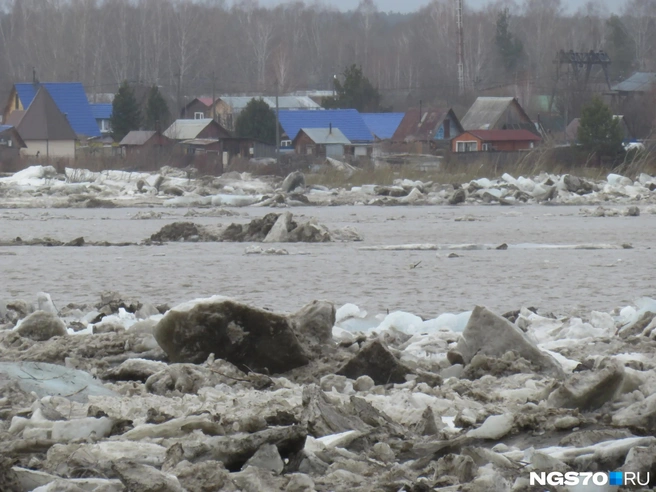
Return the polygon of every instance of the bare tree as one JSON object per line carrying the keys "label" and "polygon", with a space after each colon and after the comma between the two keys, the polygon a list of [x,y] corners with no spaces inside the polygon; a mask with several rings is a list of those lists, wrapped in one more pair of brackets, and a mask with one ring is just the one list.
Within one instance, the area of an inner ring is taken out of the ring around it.
{"label": "bare tree", "polygon": [[[113,92],[123,80],[159,85],[170,101],[209,94],[213,89],[218,93],[233,92],[250,93],[271,92],[277,80],[282,90],[331,89],[334,76],[353,64],[362,66],[365,75],[387,96],[414,106],[421,98],[428,104],[465,104],[476,92],[494,86],[519,86],[525,99],[553,92],[555,72],[553,57],[560,50],[585,51],[603,49],[609,13],[595,1],[573,14],[565,13],[562,0],[491,0],[483,10],[464,9],[465,67],[472,92],[460,101],[457,88],[457,41],[453,0],[433,0],[416,12],[404,15],[379,12],[374,0],[361,0],[355,12],[344,13],[326,4],[294,1],[269,9],[261,7],[256,0],[240,0],[230,8],[225,0],[0,0],[0,83],[5,91],[13,83],[31,79],[33,66],[40,80],[81,80],[90,93]],[[620,19],[635,46],[636,68],[646,71],[656,70],[656,3],[652,0],[627,0]],[[494,48],[497,15],[507,7],[512,14],[509,29],[525,48],[520,67],[510,72],[499,63]]]}

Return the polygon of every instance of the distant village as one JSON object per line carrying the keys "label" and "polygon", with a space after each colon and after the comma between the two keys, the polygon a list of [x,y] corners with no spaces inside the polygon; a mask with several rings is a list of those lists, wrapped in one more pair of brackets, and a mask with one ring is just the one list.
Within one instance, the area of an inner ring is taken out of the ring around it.
{"label": "distant village", "polygon": [[[316,162],[329,158],[350,163],[399,155],[433,156],[438,159],[448,155],[527,152],[544,146],[563,147],[576,145],[579,118],[569,121],[552,111],[547,96],[538,96],[537,100],[523,101],[521,97],[486,95],[477,98],[460,118],[452,108],[418,105],[404,112],[363,113],[353,109],[324,109],[321,104],[333,91],[311,91],[281,95],[277,98],[269,95],[238,95],[198,96],[186,104],[168,128],[149,128],[130,132],[117,142],[111,137],[112,95],[105,95],[105,103],[91,102],[82,84],[77,82],[33,82],[14,84],[4,108],[0,131],[0,171],[12,171],[42,160],[73,165],[80,159],[111,158],[114,167],[152,169],[177,156],[176,165],[200,167],[206,173],[221,174],[235,158],[248,160],[288,158]],[[279,145],[235,135],[235,123],[240,114],[252,99],[261,99],[276,112],[279,123]],[[602,94],[611,107],[626,107],[627,100],[637,102],[656,89],[656,73],[637,72]],[[637,143],[637,137],[631,133],[630,115],[618,115],[626,149]],[[528,111],[523,106],[530,103],[532,110]]]}

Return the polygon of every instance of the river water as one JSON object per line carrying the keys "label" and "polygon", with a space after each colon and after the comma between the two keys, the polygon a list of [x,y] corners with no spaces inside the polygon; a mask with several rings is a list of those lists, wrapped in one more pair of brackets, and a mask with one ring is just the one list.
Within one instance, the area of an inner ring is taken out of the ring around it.
{"label": "river water", "polygon": [[[70,302],[95,304],[101,291],[114,290],[145,302],[174,304],[195,298],[219,294],[278,311],[294,311],[313,299],[327,299],[339,305],[350,301],[373,313],[402,310],[431,318],[445,312],[462,312],[482,304],[500,313],[524,306],[534,306],[562,314],[586,314],[593,310],[607,311],[645,296],[656,297],[652,245],[656,244],[656,215],[644,214],[638,217],[584,217],[579,214],[580,207],[554,206],[367,207],[362,205],[331,207],[304,207],[290,209],[298,219],[313,217],[330,228],[353,226],[364,235],[364,242],[274,245],[289,250],[289,256],[245,255],[248,243],[172,243],[160,246],[95,247],[58,247],[20,246],[0,247],[0,299],[34,299],[38,291],[50,292],[58,308]],[[117,209],[32,209],[0,211],[0,239],[48,237],[67,241],[82,235],[87,241],[135,242],[143,240],[168,223],[185,219],[204,224],[244,222],[273,210],[261,208],[235,209],[237,217],[183,219],[186,209]],[[510,244],[510,250],[457,251],[458,258],[448,258],[449,251],[373,251],[360,248],[411,243],[432,243],[451,245],[467,243]],[[568,249],[512,248],[515,244],[567,245],[582,244],[631,244],[634,249]],[[162,219],[136,220],[132,217],[143,211],[164,213]],[[455,221],[466,215],[474,217],[475,221]]]}

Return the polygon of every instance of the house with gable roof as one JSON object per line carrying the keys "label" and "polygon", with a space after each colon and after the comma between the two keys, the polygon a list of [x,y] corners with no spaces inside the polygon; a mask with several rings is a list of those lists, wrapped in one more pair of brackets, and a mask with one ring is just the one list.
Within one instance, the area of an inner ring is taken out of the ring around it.
{"label": "house with gable roof", "polygon": [[229,138],[233,135],[216,121],[212,119],[202,118],[204,119],[178,119],[162,134],[166,137],[173,140],[182,141],[194,139],[214,139]]}
{"label": "house with gable roof", "polygon": [[317,157],[324,157],[343,158],[346,147],[352,144],[339,129],[330,127],[328,128],[302,128],[293,140],[293,145],[297,154],[309,155],[313,155]]}
{"label": "house with gable roof", "polygon": [[21,150],[21,155],[33,156],[45,158],[75,158],[77,135],[66,116],[61,112],[46,87],[40,87],[16,126],[16,130],[27,146]]}
{"label": "house with gable roof", "polygon": [[[215,102],[217,119],[225,128],[235,131],[237,119],[239,115],[253,99],[262,99],[274,112],[276,108],[276,98],[272,96],[240,96],[220,95]],[[309,97],[303,96],[282,95],[278,97],[278,105],[279,111],[323,111],[322,107]],[[293,139],[295,134],[289,135],[289,139]]]}
{"label": "house with gable roof", "polygon": [[3,112],[3,122],[9,124],[13,123],[12,114],[17,111],[26,111],[35,98],[40,88],[45,88],[58,109],[66,118],[77,136],[92,137],[99,137],[101,133],[93,113],[82,84],[78,82],[52,83],[45,83],[36,82],[32,83],[18,83],[13,86]]}
{"label": "house with gable roof", "polygon": [[160,153],[164,150],[172,146],[174,142],[159,132],[155,131],[146,131],[136,130],[130,132],[123,138],[119,144],[124,154],[128,157],[136,155],[143,155]]}
{"label": "house with gable roof", "polygon": [[180,118],[185,119],[211,119],[213,115],[212,113],[213,101],[211,97],[199,97],[194,99],[185,106],[181,112]]}
{"label": "house with gable roof", "polygon": [[474,130],[517,130],[522,129],[530,131],[537,135],[539,133],[531,119],[521,106],[516,98],[510,97],[478,97],[465,115],[460,121],[465,131]]}
{"label": "house with gable roof", "polygon": [[402,142],[406,143],[417,142],[438,142],[436,141],[448,142],[463,132],[462,126],[452,109],[448,108],[440,109],[428,108],[430,109],[422,109],[414,108],[407,111],[391,139],[395,142]]}
{"label": "house with gable roof", "polygon": [[405,115],[404,113],[361,113],[362,117],[373,136],[376,141],[391,139],[398,128]]}
{"label": "house with gable roof", "polygon": [[374,138],[361,115],[357,110],[353,109],[317,110],[293,110],[279,111],[279,122],[283,131],[282,141],[295,139],[301,129],[338,129],[351,144],[345,148],[345,154],[356,156],[366,156],[371,154]]}

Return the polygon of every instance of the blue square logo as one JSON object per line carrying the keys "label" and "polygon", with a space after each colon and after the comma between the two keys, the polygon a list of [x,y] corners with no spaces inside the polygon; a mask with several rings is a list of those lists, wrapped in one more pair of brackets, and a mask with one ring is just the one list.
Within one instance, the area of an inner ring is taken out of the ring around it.
{"label": "blue square logo", "polygon": [[615,471],[609,473],[610,485],[613,486],[622,486],[623,484],[623,472],[619,472]]}

